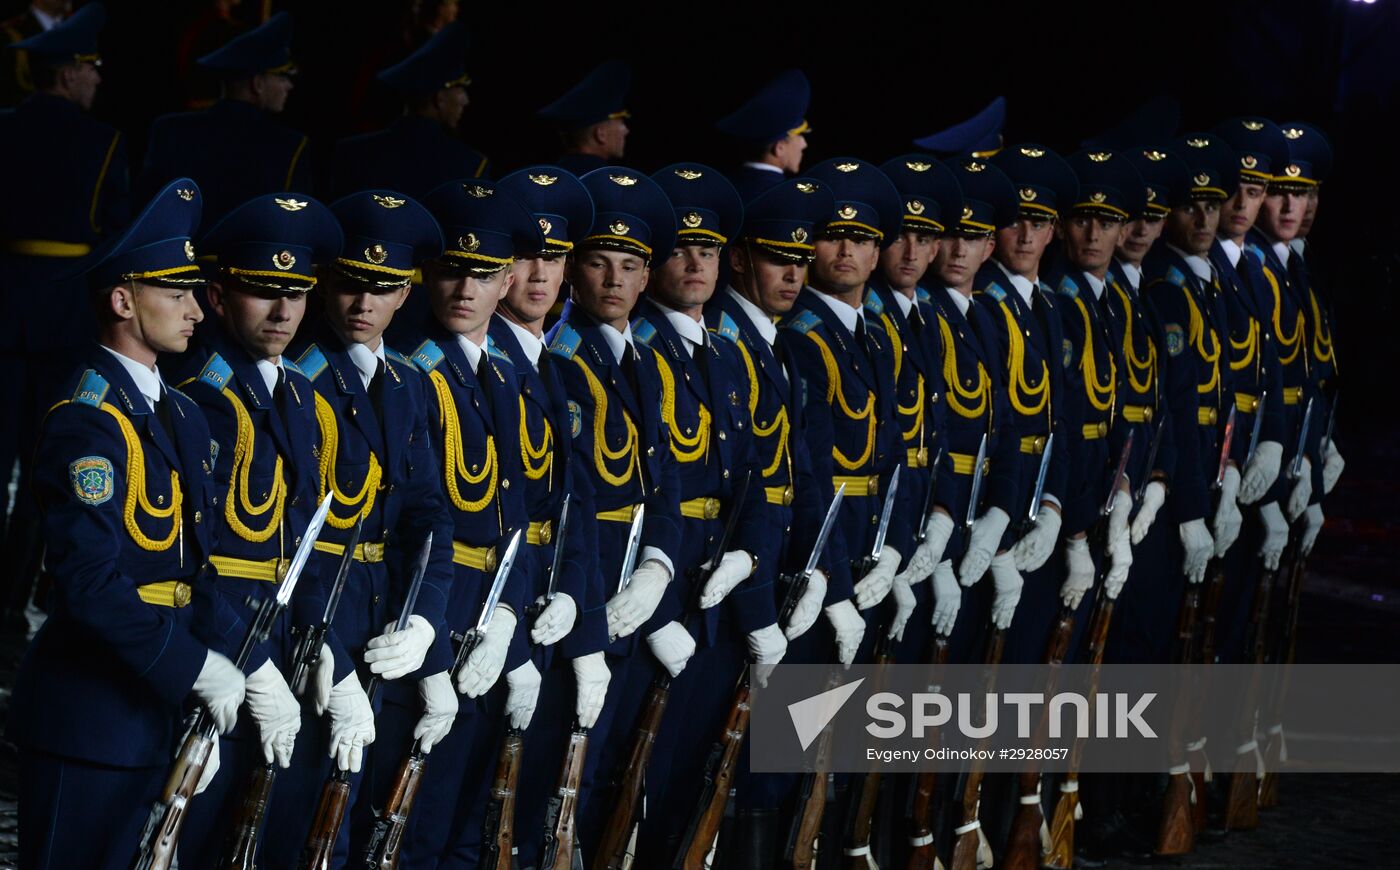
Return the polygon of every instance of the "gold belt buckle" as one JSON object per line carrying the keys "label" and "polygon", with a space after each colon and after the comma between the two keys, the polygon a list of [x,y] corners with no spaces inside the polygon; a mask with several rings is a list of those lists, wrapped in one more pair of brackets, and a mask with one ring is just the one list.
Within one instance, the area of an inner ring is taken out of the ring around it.
{"label": "gold belt buckle", "polygon": [[539,539],[543,545],[551,544],[553,539],[553,520],[542,522],[539,533]]}
{"label": "gold belt buckle", "polygon": [[1104,437],[1108,434],[1109,425],[1105,420],[1098,423],[1098,429],[1099,437]]}
{"label": "gold belt buckle", "polygon": [[498,557],[495,547],[489,547],[485,549],[484,565],[483,568],[486,573],[493,573],[498,563]]}
{"label": "gold belt buckle", "polygon": [[916,461],[919,468],[927,467],[929,460],[927,447],[920,447],[917,451],[917,456]]}
{"label": "gold belt buckle", "polygon": [[276,583],[280,585],[286,577],[290,566],[290,560],[283,558],[279,558],[275,560],[274,577]]}
{"label": "gold belt buckle", "polygon": [[1033,453],[1037,455],[1043,455],[1047,440],[1047,436],[1035,436],[1033,443]]}
{"label": "gold belt buckle", "polygon": [[782,500],[784,506],[790,506],[794,499],[794,488],[791,484],[784,486]]}
{"label": "gold belt buckle", "polygon": [[178,581],[174,584],[173,593],[173,600],[176,607],[185,607],[191,602],[192,596],[192,590],[190,585],[182,581]]}
{"label": "gold belt buckle", "polygon": [[984,458],[982,464],[982,473],[985,478],[990,472],[990,458]]}
{"label": "gold belt buckle", "polygon": [[1144,421],[1150,423],[1153,417],[1153,410],[1152,406],[1143,406],[1143,417]]}
{"label": "gold belt buckle", "polygon": [[879,475],[870,475],[868,479],[867,490],[867,496],[878,496],[880,485]]}
{"label": "gold belt buckle", "polygon": [[371,562],[379,562],[383,560],[384,554],[384,543],[375,541],[361,544],[364,560],[362,561]]}

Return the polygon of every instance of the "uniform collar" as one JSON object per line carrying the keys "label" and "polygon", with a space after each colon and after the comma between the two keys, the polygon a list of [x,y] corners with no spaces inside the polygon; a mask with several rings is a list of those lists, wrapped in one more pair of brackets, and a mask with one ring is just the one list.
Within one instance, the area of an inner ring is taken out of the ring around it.
{"label": "uniform collar", "polygon": [[541,338],[537,337],[528,330],[508,319],[503,317],[501,319],[511,331],[523,352],[529,360],[532,366],[538,369],[539,360],[544,348],[544,344]]}
{"label": "uniform collar", "polygon": [[379,366],[385,362],[385,344],[381,339],[378,348],[372,351],[365,345],[361,343],[349,343],[346,347],[346,351],[360,376],[363,386],[367,389],[370,382],[378,370]]}
{"label": "uniform collar", "polygon": [[994,260],[995,264],[1003,273],[1027,306],[1031,305],[1037,279],[1033,281],[1022,276],[1011,272],[1006,266],[999,261]]}
{"label": "uniform collar", "polygon": [[29,11],[40,25],[44,31],[50,30],[58,24],[62,22],[63,18],[50,15],[44,12],[34,5],[31,5]]}
{"label": "uniform collar", "polygon": [[473,343],[462,334],[456,334],[456,340],[465,355],[470,366],[473,372],[476,372],[479,368],[481,358],[486,351],[485,344],[479,346]]}
{"label": "uniform collar", "polygon": [[1280,241],[1271,241],[1270,244],[1281,264],[1286,267],[1288,266],[1292,248],[1288,243]]}
{"label": "uniform collar", "polygon": [[811,288],[815,297],[822,301],[851,334],[855,333],[858,323],[862,320],[861,309],[853,307],[846,303],[836,298],[825,294],[815,288]]}
{"label": "uniform collar", "polygon": [[1102,299],[1103,294],[1106,283],[1106,279],[1102,279],[1086,271],[1081,272],[1093,295],[1096,300]]}
{"label": "uniform collar", "polygon": [[599,332],[604,339],[616,362],[621,363],[625,354],[632,349],[632,332],[629,323],[621,332],[609,324],[599,323]]}
{"label": "uniform collar", "polygon": [[965,317],[967,316],[972,300],[953,288],[945,287],[945,291],[959,312]]}
{"label": "uniform collar", "polygon": [[1142,267],[1123,260],[1118,260],[1117,262],[1132,289],[1136,291],[1141,287],[1143,272]]}
{"label": "uniform collar", "polygon": [[1212,268],[1206,259],[1198,255],[1190,254],[1168,243],[1168,248],[1183,260],[1199,280],[1207,285],[1211,284],[1214,278]]}
{"label": "uniform collar", "polygon": [[905,319],[909,317],[914,305],[914,299],[907,296],[902,292],[894,288],[890,288],[890,293]]}
{"label": "uniform collar", "polygon": [[1306,243],[1305,239],[1299,238],[1295,238],[1289,242],[1289,247],[1298,257],[1303,258],[1305,254]]}
{"label": "uniform collar", "polygon": [[685,347],[692,357],[697,347],[703,347],[706,342],[706,331],[702,322],[698,321],[686,314],[677,311],[653,299],[652,303],[662,312],[668,322],[684,341]]}
{"label": "uniform collar", "polygon": [[260,359],[255,362],[255,366],[265,385],[269,395],[274,394],[276,387],[284,373],[283,361],[280,355],[275,362],[265,359]]}
{"label": "uniform collar", "polygon": [[777,329],[771,318],[756,305],[744,297],[730,285],[724,289],[739,305],[742,310],[751,322],[761,338],[771,346],[776,342],[777,334]]}
{"label": "uniform collar", "polygon": [[1242,248],[1237,242],[1222,237],[1218,240],[1221,248],[1232,267],[1238,267],[1239,260],[1242,255]]}
{"label": "uniform collar", "polygon": [[750,161],[743,164],[744,167],[783,175],[784,171],[781,168],[768,163],[756,161]]}
{"label": "uniform collar", "polygon": [[148,367],[104,345],[103,349],[112,354],[131,378],[137,389],[146,400],[152,411],[156,404],[164,397],[165,387],[157,366]]}

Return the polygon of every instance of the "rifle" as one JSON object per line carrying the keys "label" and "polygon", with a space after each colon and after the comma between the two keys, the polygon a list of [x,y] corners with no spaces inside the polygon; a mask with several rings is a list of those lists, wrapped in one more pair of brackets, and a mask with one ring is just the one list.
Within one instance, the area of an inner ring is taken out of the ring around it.
{"label": "rifle", "polygon": [[[953,830],[956,838],[949,870],[975,870],[979,865],[991,867],[992,859],[990,847],[982,830],[979,815],[982,782],[985,774],[985,761],[978,759],[973,761],[962,790],[960,824]],[[989,639],[986,661],[988,671],[987,684],[989,693],[994,689],[996,669],[1000,662],[1004,646],[1005,630],[995,627]]]}
{"label": "rifle", "polygon": [[[934,840],[935,802],[936,798],[937,774],[935,770],[925,770],[917,775],[911,811],[911,824],[909,838],[910,851],[905,870],[943,870],[943,866],[937,855]],[[935,635],[931,642],[930,659],[932,674],[930,692],[938,692],[941,688],[942,667],[946,665],[949,653],[949,638],[945,635]],[[931,749],[938,750],[941,742],[939,732],[934,730],[929,741]]]}
{"label": "rifle", "polygon": [[718,835],[732,787],[749,720],[750,710],[750,680],[747,669],[739,679],[723,731],[712,747],[708,756],[701,794],[672,865],[673,870],[706,870],[708,858]]}
{"label": "rifle", "polygon": [[[848,822],[848,845],[844,850],[849,870],[867,870],[874,864],[871,855],[871,839],[874,815],[878,801],[882,775],[877,770],[863,774],[859,796],[851,808],[851,816]],[[874,663],[878,668],[894,663],[893,642],[884,626],[878,626],[874,653]]]}
{"label": "rifle", "polygon": [[485,834],[481,866],[487,870],[512,870],[514,849],[513,826],[517,787],[523,751],[524,731],[508,726],[503,737],[495,774],[489,795],[484,826]]}
{"label": "rifle", "polygon": [[[1075,739],[1070,750],[1068,771],[1062,783],[1049,828],[1049,845],[1044,854],[1042,866],[1064,870],[1070,870],[1074,864],[1074,822],[1083,816],[1078,794],[1078,771],[1082,763],[1084,740],[1081,735]],[[1103,590],[1109,559],[1103,556],[1096,571],[1095,584],[1098,589],[1088,630],[1088,651],[1091,673],[1087,694],[1091,699],[1091,713],[1114,603]],[[1115,496],[1124,481],[1135,434],[1130,431],[1121,451],[1116,472],[1104,503],[1101,507],[1093,536],[1101,551],[1106,548],[1109,516]]]}
{"label": "rifle", "polygon": [[[828,799],[831,759],[831,742],[834,728],[829,725],[818,738],[818,747],[812,770],[804,773],[800,782],[798,800],[799,812],[794,815],[784,853],[784,860],[789,862],[792,870],[813,870],[818,853],[817,843],[826,803]],[[832,665],[825,690],[834,689],[840,682],[840,669]]]}
{"label": "rifle", "polygon": [[839,512],[839,508],[844,498],[845,485],[843,482],[837,489],[819,530],[816,541],[803,571],[797,575],[782,575],[779,579],[788,586],[778,617],[778,624],[785,627],[789,624],[798,602],[808,587],[811,578],[816,570],[822,553]]}
{"label": "rifle", "polygon": [[[207,708],[201,705],[197,709],[185,734],[160,798],[151,808],[131,864],[133,870],[165,870],[175,862],[178,841],[188,808],[218,737],[217,726]],[[256,602],[250,598],[247,604],[258,607],[233,663],[241,671],[246,667],[253,650],[267,639],[275,622],[288,605],[330,508],[331,500],[329,494],[321,503],[306,530],[275,596]]]}
{"label": "rifle", "polygon": [[[364,866],[369,870],[391,870],[397,866],[405,829],[426,768],[428,754],[419,739],[414,741],[409,754],[401,764],[387,798],[371,830],[364,857]],[[471,653],[479,645],[491,623],[506,581],[509,577],[518,553],[522,532],[517,530],[512,536],[499,563],[476,625],[464,635],[453,633],[453,639],[458,641],[457,653],[449,674],[455,674],[463,667]]]}
{"label": "rifle", "polygon": [[[276,778],[277,768],[271,761],[253,769],[236,817],[226,858],[221,862],[225,870],[255,870],[260,830],[266,813],[268,800]],[[353,552],[360,540],[364,517],[360,516],[354,525],[339,564],[335,580],[321,621],[305,629],[293,658],[294,672],[289,684],[299,696],[304,695],[309,675],[319,663],[321,648],[338,606],[353,560]]]}
{"label": "rifle", "polygon": [[[351,773],[347,770],[338,768],[326,779],[298,864],[300,870],[331,870],[334,850],[348,805]],[[434,535],[430,531],[420,549],[401,613],[395,625],[395,631],[406,630],[426,572]],[[382,679],[376,674],[369,678],[365,691],[372,709],[381,688]]]}
{"label": "rifle", "polygon": [[[670,674],[663,670],[653,680],[636,725],[634,738],[624,770],[625,775],[619,786],[619,794],[603,834],[602,845],[594,860],[609,868],[620,868],[625,857],[626,846],[636,822],[650,756],[669,700]],[[708,560],[690,573],[694,595],[681,621],[683,626],[698,609],[698,601],[705,583],[717,568],[732,539],[752,475],[748,470],[733,492],[729,515],[717,546]]]}
{"label": "rifle", "polygon": [[574,724],[555,794],[549,801],[545,821],[545,841],[539,866],[540,870],[572,870],[577,839],[576,822],[576,809],[580,784],[587,750],[588,730]]}
{"label": "rifle", "polygon": [[[1258,826],[1258,781],[1256,757],[1255,721],[1266,649],[1266,627],[1273,583],[1261,583],[1252,602],[1247,632],[1246,649],[1255,666],[1252,671],[1239,721],[1239,732],[1246,741],[1236,749],[1236,765],[1230,776],[1227,791],[1225,821],[1225,830],[1252,830]],[[1295,562],[1300,559],[1296,543],[1291,546]]]}

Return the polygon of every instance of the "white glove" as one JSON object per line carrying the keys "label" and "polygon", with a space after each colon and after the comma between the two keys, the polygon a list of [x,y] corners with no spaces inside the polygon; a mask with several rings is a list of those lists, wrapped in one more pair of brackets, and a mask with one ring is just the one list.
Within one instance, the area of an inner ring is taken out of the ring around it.
{"label": "white glove", "polygon": [[305,688],[312,688],[314,708],[318,717],[323,715],[329,702],[330,695],[334,682],[335,663],[330,647],[323,642],[316,665]]}
{"label": "white glove", "polygon": [[787,648],[787,640],[775,623],[748,633],[746,640],[749,656],[754,666],[752,673],[758,687],[767,686],[767,676],[785,655]]}
{"label": "white glove", "polygon": [[581,728],[590,728],[595,724],[604,704],[611,675],[602,650],[574,658],[572,664],[576,680],[576,715]]}
{"label": "white glove", "polygon": [[1286,506],[1286,513],[1290,521],[1296,521],[1307,508],[1312,495],[1312,481],[1310,460],[1305,456],[1302,460],[1300,473],[1289,494]]}
{"label": "white glove", "polygon": [[1008,551],[994,557],[991,564],[991,571],[995,592],[991,612],[992,621],[997,629],[1006,629],[1011,624],[1016,607],[1020,599],[1024,580],[1016,569],[1013,555]]}
{"label": "white glove", "polygon": [[916,585],[931,576],[937,565],[942,559],[942,555],[951,536],[954,526],[951,516],[936,511],[929,519],[924,528],[925,539],[916,548],[907,565],[900,575],[909,586]]}
{"label": "white glove", "polygon": [[1304,527],[1301,534],[1300,549],[1302,556],[1306,557],[1312,550],[1318,535],[1323,525],[1324,517],[1320,504],[1313,504],[1308,507],[1304,514]]}
{"label": "white glove", "polygon": [[724,553],[714,571],[706,582],[700,598],[700,608],[707,609],[716,605],[740,583],[752,574],[754,567],[754,559],[747,551],[735,550]]}
{"label": "white glove", "polygon": [[1061,528],[1062,520],[1060,513],[1055,509],[1042,505],[1033,527],[1016,542],[1011,550],[1018,572],[1035,571],[1043,565],[1052,553]]}
{"label": "white glove", "polygon": [[784,629],[784,634],[789,641],[796,640],[812,627],[820,613],[822,604],[827,590],[828,582],[825,574],[819,569],[815,569],[805,589],[799,598]]}
{"label": "white glove", "polygon": [[696,644],[692,635],[678,622],[672,620],[647,636],[646,641],[654,656],[673,678],[679,675],[696,649]]}
{"label": "white glove", "polygon": [[991,507],[974,522],[970,532],[968,548],[959,566],[958,575],[959,580],[964,587],[969,587],[976,583],[986,572],[1009,524],[1009,517],[1001,508]]}
{"label": "white glove", "polygon": [[509,607],[498,607],[481,640],[468,656],[466,661],[456,675],[456,684],[458,692],[473,698],[479,697],[492,688],[500,676],[517,622],[516,614]]}
{"label": "white glove", "polygon": [[228,658],[213,650],[209,650],[201,670],[192,687],[193,692],[210,713],[220,733],[226,734],[234,728],[237,722],[239,709],[245,698],[246,681],[243,673]]}
{"label": "white glove", "polygon": [[[532,626],[530,638],[533,643],[546,646],[555,644],[569,634],[575,624],[577,617],[577,605],[573,598],[566,593],[561,592],[539,613]],[[543,604],[543,596],[538,601]]]}
{"label": "white glove", "polygon": [[1183,572],[1191,583],[1202,583],[1214,546],[1214,542],[1203,520],[1193,520],[1179,524],[1179,535],[1184,551]]}
{"label": "white glove", "polygon": [[1345,466],[1345,461],[1336,448],[1333,440],[1329,439],[1324,460],[1323,477],[1324,495],[1331,493],[1343,471]]}
{"label": "white glove", "polygon": [[832,626],[836,638],[838,657],[842,664],[848,667],[853,661],[865,631],[865,622],[850,599],[846,599],[823,608]]}
{"label": "white glove", "polygon": [[1149,481],[1143,492],[1143,499],[1136,516],[1131,524],[1130,543],[1135,546],[1141,542],[1149,531],[1160,509],[1164,504],[1166,493],[1165,485],[1160,481]]}
{"label": "white glove", "polygon": [[423,705],[423,712],[414,729],[413,737],[421,742],[422,749],[426,754],[449,733],[459,709],[459,703],[453,689],[451,677],[446,670],[419,680],[418,689]]}
{"label": "white glove", "polygon": [[1259,551],[1264,567],[1268,570],[1278,570],[1282,553],[1287,544],[1289,532],[1289,527],[1277,502],[1272,501],[1260,507],[1260,518],[1264,526],[1264,537]]}
{"label": "white glove", "polygon": [[221,762],[220,758],[219,741],[217,736],[212,742],[211,752],[202,771],[194,792],[195,796],[203,793],[212,782],[220,767]]}
{"label": "white glove", "polygon": [[616,594],[607,602],[606,612],[609,634],[614,639],[628,636],[637,630],[651,617],[659,603],[671,578],[670,573],[658,560],[648,560],[633,571],[627,588]]}
{"label": "white glove", "polygon": [[943,560],[936,566],[932,579],[934,598],[934,607],[931,622],[936,634],[946,637],[951,634],[960,608],[961,588],[957,581],[951,560]]}
{"label": "white glove", "polygon": [[907,580],[903,579],[904,575],[900,574],[895,577],[891,588],[891,592],[895,605],[895,612],[888,630],[889,637],[896,641],[902,640],[903,633],[907,623],[916,605],[916,598]]}
{"label": "white glove", "polygon": [[283,770],[289,766],[296,737],[301,725],[301,708],[277,667],[270,658],[246,679],[246,700],[251,716],[257,725],[265,762],[276,762]]}
{"label": "white glove", "polygon": [[512,727],[519,730],[527,729],[537,705],[542,679],[541,675],[533,661],[528,659],[505,676],[509,688],[505,708],[505,713]]}
{"label": "white glove", "polygon": [[1253,504],[1263,497],[1276,480],[1281,469],[1283,447],[1278,441],[1263,441],[1258,444],[1243,473],[1238,502],[1247,505]]}
{"label": "white glove", "polygon": [[1119,540],[1118,547],[1110,547],[1111,552],[1107,554],[1110,561],[1110,565],[1104,579],[1104,593],[1111,600],[1116,600],[1128,578],[1133,561],[1132,548],[1126,533]]}
{"label": "white glove", "polygon": [[1230,465],[1226,470],[1216,511],[1212,523],[1212,531],[1215,543],[1214,555],[1218,558],[1223,558],[1240,534],[1242,523],[1242,516],[1237,503],[1238,492],[1241,484],[1241,475],[1236,467]]}
{"label": "white glove", "polygon": [[854,585],[855,603],[858,609],[865,610],[879,604],[889,593],[902,558],[901,554],[888,544],[882,548],[880,557],[876,565]]}
{"label": "white glove", "polygon": [[1078,608],[1085,594],[1092,588],[1095,571],[1089,550],[1087,538],[1072,539],[1065,540],[1065,551],[1067,567],[1067,574],[1059,593],[1064,606],[1073,610]]}
{"label": "white glove", "polygon": [[1129,519],[1133,505],[1133,499],[1129,493],[1121,489],[1114,492],[1108,517],[1107,539],[1106,552],[1111,555],[1121,548],[1129,548],[1131,544],[1128,527]]}
{"label": "white glove", "polygon": [[401,631],[396,631],[393,624],[386,625],[382,634],[367,641],[364,660],[370,667],[370,671],[385,680],[399,679],[419,669],[435,637],[435,629],[421,616],[415,614],[410,617],[406,628]]}
{"label": "white glove", "polygon": [[374,712],[356,674],[353,671],[332,688],[327,708],[330,716],[330,737],[328,749],[329,756],[336,759],[338,768],[352,772],[360,772],[363,748],[375,740]]}

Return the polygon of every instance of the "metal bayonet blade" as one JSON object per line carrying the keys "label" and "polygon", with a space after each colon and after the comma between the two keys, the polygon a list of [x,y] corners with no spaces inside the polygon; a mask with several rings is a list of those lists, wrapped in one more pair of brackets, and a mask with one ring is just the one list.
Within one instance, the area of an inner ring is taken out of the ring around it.
{"label": "metal bayonet blade", "polygon": [[1310,427],[1314,407],[1313,399],[1309,397],[1300,426],[1296,452],[1289,473],[1289,478],[1295,480],[1302,474],[1302,465],[1308,432]]}
{"label": "metal bayonet blade", "polygon": [[287,606],[316,541],[323,527],[334,497],[332,493],[328,493],[318,507],[302,537],[301,543],[296,551],[285,576],[280,583],[276,596],[279,606]]}
{"label": "metal bayonet blade", "polygon": [[328,625],[332,622],[348,578],[349,571],[353,563],[354,550],[358,547],[363,529],[364,517],[362,514],[354,525],[341,557],[336,576],[323,614],[322,623]]}
{"label": "metal bayonet blade", "polygon": [[898,488],[902,466],[896,465],[887,490],[871,554],[871,559],[878,560],[883,549],[886,538]]}
{"label": "metal bayonet blade", "polygon": [[553,601],[557,593],[558,577],[561,572],[564,554],[564,543],[568,527],[571,495],[566,493],[561,502],[560,512],[553,537],[554,551],[549,571],[547,588],[545,598],[547,602]]}
{"label": "metal bayonet blade", "polygon": [[1111,512],[1115,495],[1120,489],[1126,477],[1128,463],[1130,459],[1136,432],[1130,431],[1123,445],[1109,491],[1100,512],[1100,516],[1106,516]]}
{"label": "metal bayonet blade", "polygon": [[1054,445],[1055,435],[1052,431],[1047,437],[1037,475],[1032,499],[1028,513],[1028,519],[1032,524],[1037,521],[1040,510],[1041,501],[1043,497],[1049,464]]}
{"label": "metal bayonet blade", "polygon": [[1264,411],[1269,392],[1265,390],[1260,393],[1254,407],[1254,418],[1252,424],[1250,438],[1246,453],[1244,466],[1247,467],[1254,456],[1259,442]]}
{"label": "metal bayonet blade", "polygon": [[1237,405],[1232,405],[1230,409],[1222,439],[1216,474],[1213,488],[1219,490],[1223,485],[1226,472],[1228,468],[1230,453],[1235,432],[1237,417]]}
{"label": "metal bayonet blade", "polygon": [[810,577],[815,571],[838,514],[844,495],[846,485],[842,483],[837,489],[822,524],[808,560],[803,572],[804,576]]}
{"label": "metal bayonet blade", "polygon": [[420,549],[415,565],[414,571],[401,613],[396,624],[396,630],[401,631],[406,629],[413,612],[421,585],[425,576],[433,542],[433,533],[429,532]]}
{"label": "metal bayonet blade", "polygon": [[973,470],[973,476],[967,512],[965,518],[965,526],[970,529],[977,517],[977,509],[980,498],[980,492],[982,487],[984,462],[986,457],[987,441],[987,436],[984,432],[981,439]]}
{"label": "metal bayonet blade", "polygon": [[635,507],[619,579],[616,590],[620,592],[627,588],[636,563],[640,546],[640,540],[645,513],[645,506],[640,504]]}
{"label": "metal bayonet blade", "polygon": [[503,589],[515,562],[521,540],[522,532],[518,529],[512,537],[503,556],[499,560],[493,581],[485,602],[476,628],[479,633],[484,632],[489,625],[499,602]]}

